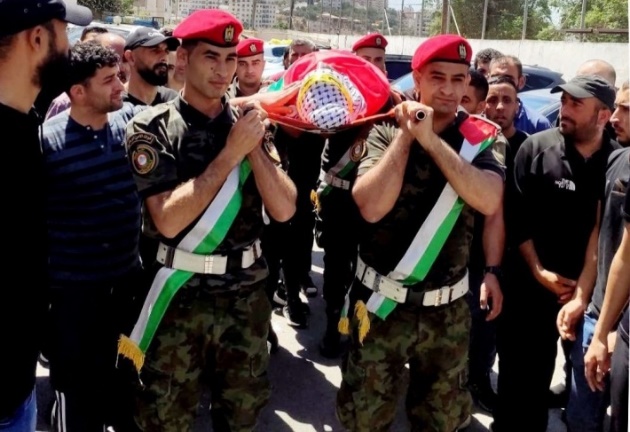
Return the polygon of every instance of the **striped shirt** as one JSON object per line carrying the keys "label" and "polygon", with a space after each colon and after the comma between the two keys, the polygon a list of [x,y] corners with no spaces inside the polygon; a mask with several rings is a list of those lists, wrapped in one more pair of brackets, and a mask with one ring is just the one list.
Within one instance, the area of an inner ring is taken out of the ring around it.
{"label": "striped shirt", "polygon": [[47,215],[50,246],[49,268],[52,286],[65,286],[87,282],[100,283],[110,283],[127,274],[140,268],[138,245],[141,228],[141,204],[124,148],[124,135],[127,122],[138,112],[145,108],[125,104],[121,110],[109,114],[108,124],[100,131],[78,124],[69,115],[69,111],[63,112],[43,124],[43,150],[46,166],[48,201]]}

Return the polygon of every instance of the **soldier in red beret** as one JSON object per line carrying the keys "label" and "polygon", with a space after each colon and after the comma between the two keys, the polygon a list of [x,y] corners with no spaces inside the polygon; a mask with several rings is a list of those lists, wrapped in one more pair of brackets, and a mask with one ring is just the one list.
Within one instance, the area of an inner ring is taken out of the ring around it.
{"label": "soldier in red beret", "polygon": [[237,46],[237,53],[238,59],[235,79],[228,89],[228,94],[231,98],[235,97],[248,96],[258,93],[261,87],[261,82],[263,71],[265,66],[264,51],[264,41],[260,39],[251,38],[241,40]]}
{"label": "soldier in red beret", "polygon": [[[346,301],[347,319],[341,318],[339,329],[350,333],[350,350],[342,367],[342,381],[337,400],[337,415],[344,427],[354,432],[389,431],[398,406],[396,394],[408,363],[410,376],[406,400],[407,413],[412,431],[457,431],[470,425],[472,400],[465,386],[471,317],[467,302],[469,253],[475,211],[489,216],[500,210],[504,178],[503,164],[493,154],[493,146],[506,144],[497,126],[486,120],[457,109],[466,90],[471,49],[466,39],[453,35],[441,35],[426,40],[417,50],[413,59],[413,78],[420,100],[403,102],[395,107],[396,122],[374,125],[365,138],[365,149],[357,154],[357,177],[351,193],[365,222],[360,234],[355,278]],[[488,319],[494,319],[501,310],[502,292],[496,287],[479,297],[484,308],[492,297]]]}
{"label": "soldier in red beret", "polygon": [[385,62],[385,50],[388,44],[387,39],[379,33],[372,33],[362,37],[356,41],[352,47],[352,51],[357,55],[363,58],[374,65],[387,74]]}
{"label": "soldier in red beret", "polygon": [[136,422],[146,431],[182,432],[191,431],[199,400],[201,375],[211,378],[213,429],[219,431],[251,431],[271,392],[266,372],[269,357],[267,341],[272,309],[266,293],[268,267],[262,255],[260,237],[263,227],[263,208],[270,219],[282,222],[289,220],[295,212],[296,188],[267,150],[273,147],[263,121],[265,114],[254,107],[245,113],[230,106],[226,92],[237,67],[237,47],[242,25],[233,15],[221,10],[200,10],[190,15],[174,31],[174,36],[183,40],[177,55],[186,63],[184,88],[176,100],[145,110],[130,122],[127,129],[126,145],[134,178],[143,202],[145,219],[142,236],[149,242],[157,243],[155,261],[146,263],[155,276],[133,331],[120,339],[119,352],[134,362],[144,385],[137,398]]}

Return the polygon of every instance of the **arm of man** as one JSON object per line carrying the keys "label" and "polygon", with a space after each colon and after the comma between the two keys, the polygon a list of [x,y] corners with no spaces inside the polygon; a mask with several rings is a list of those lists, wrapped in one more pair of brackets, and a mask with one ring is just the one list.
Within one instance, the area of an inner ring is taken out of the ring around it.
{"label": "arm of man", "polygon": [[[563,306],[559,312],[557,319],[557,325],[560,335],[564,339],[575,340],[575,326],[584,313],[590,301],[594,288],[597,275],[598,242],[599,238],[600,216],[601,201],[598,206],[596,223],[590,235],[585,256],[585,260],[583,269],[577,281],[576,288],[570,301]],[[565,297],[561,296],[559,300],[564,301],[568,293]]]}
{"label": "arm of man", "polygon": [[585,374],[590,387],[593,391],[597,389],[604,391],[604,376],[610,368],[610,356],[608,346],[608,335],[614,327],[630,296],[630,212],[628,216],[621,243],[613,259],[609,273],[601,312],[596,324],[592,340],[585,356]]}
{"label": "arm of man", "polygon": [[[500,210],[493,214],[484,218],[484,225],[482,242],[486,264],[488,266],[497,267],[501,265],[505,246],[505,227],[503,215],[503,209],[501,204]],[[482,309],[489,307],[488,298],[492,298],[492,308],[486,317],[486,321],[490,321],[496,318],[501,312],[502,308],[503,296],[497,275],[490,273],[486,273],[482,282],[479,301]]]}
{"label": "arm of man", "polygon": [[258,190],[261,195],[265,207],[273,219],[279,222],[286,222],[293,216],[296,210],[297,189],[294,184],[288,176],[279,166],[275,165],[261,147],[257,147],[247,156],[251,164]]}
{"label": "arm of man", "polygon": [[385,215],[391,211],[400,193],[413,137],[392,125],[381,125],[373,128],[368,137],[366,157],[361,160],[358,171],[358,176],[353,187],[352,194],[363,218],[370,223],[375,223],[381,220]]}
{"label": "arm of man", "polygon": [[[396,107],[397,115],[401,129],[409,131],[432,158],[444,175],[448,182],[462,199],[470,206],[486,216],[498,211],[504,191],[504,178],[496,172],[478,168],[465,160],[433,131],[433,109],[417,102],[404,102]],[[427,117],[422,121],[415,120],[415,113],[420,110],[425,111]]]}
{"label": "arm of man", "polygon": [[[212,161],[200,175],[182,184],[174,184],[171,188],[148,195],[145,199],[145,204],[158,231],[167,238],[174,238],[197,218],[213,200],[227,178],[232,169],[243,160],[245,156],[261,143],[265,128],[258,112],[254,109],[235,123],[228,136],[226,145],[216,158]],[[159,137],[151,133],[153,144],[157,149],[160,168],[173,176],[174,157],[166,150],[169,146],[164,143],[169,139],[163,134]],[[143,134],[139,125],[132,122],[128,127],[127,145],[130,151],[134,151],[134,135]],[[136,182],[142,184],[142,175],[136,172]]]}

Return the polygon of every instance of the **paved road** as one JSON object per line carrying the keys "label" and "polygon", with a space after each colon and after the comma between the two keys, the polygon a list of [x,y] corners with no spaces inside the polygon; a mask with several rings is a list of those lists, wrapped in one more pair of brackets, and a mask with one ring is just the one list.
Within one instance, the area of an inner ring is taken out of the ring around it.
{"label": "paved road", "polygon": [[[336,419],[334,412],[334,403],[337,389],[341,381],[341,377],[338,360],[329,360],[320,356],[317,347],[325,328],[324,301],[319,297],[308,300],[312,312],[309,329],[303,330],[296,330],[287,325],[283,317],[274,313],[272,321],[280,341],[280,350],[272,356],[269,372],[273,388],[271,401],[262,413],[256,432],[335,432],[343,430]],[[38,402],[41,413],[52,397],[47,377],[47,369],[38,368]],[[208,413],[208,397],[206,396],[200,405],[200,414],[195,426],[194,432],[211,431]],[[473,423],[467,432],[486,432],[492,419],[485,411],[476,411]],[[322,287],[322,251],[316,248],[313,252],[313,279],[318,287]],[[560,420],[560,410],[551,410],[548,432],[566,432],[566,428]],[[405,432],[409,430],[406,421],[403,406],[401,402],[392,432]],[[562,379],[561,367],[563,359],[558,357],[554,384]],[[38,431],[50,431],[42,416],[39,416]]]}

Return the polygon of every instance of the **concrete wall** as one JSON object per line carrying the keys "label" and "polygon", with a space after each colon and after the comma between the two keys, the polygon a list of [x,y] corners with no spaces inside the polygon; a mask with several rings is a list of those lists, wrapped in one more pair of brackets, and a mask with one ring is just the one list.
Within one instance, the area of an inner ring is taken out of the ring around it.
{"label": "concrete wall", "polygon": [[[565,79],[570,79],[580,64],[587,60],[597,58],[605,60],[612,64],[617,72],[617,85],[620,86],[622,82],[630,77],[629,56],[629,45],[621,43],[592,43],[519,40],[469,40],[474,52],[491,47],[504,53],[519,57],[524,64],[533,65],[539,65],[563,73]],[[269,30],[257,32],[258,37],[268,40],[272,38],[284,39],[299,38],[305,38],[313,40],[319,43],[326,43],[335,48],[350,49],[353,43],[361,36],[355,35],[336,35]],[[419,37],[408,37],[392,36],[387,38],[389,42],[387,52],[394,54],[407,54],[412,55],[417,47],[424,39]]]}

